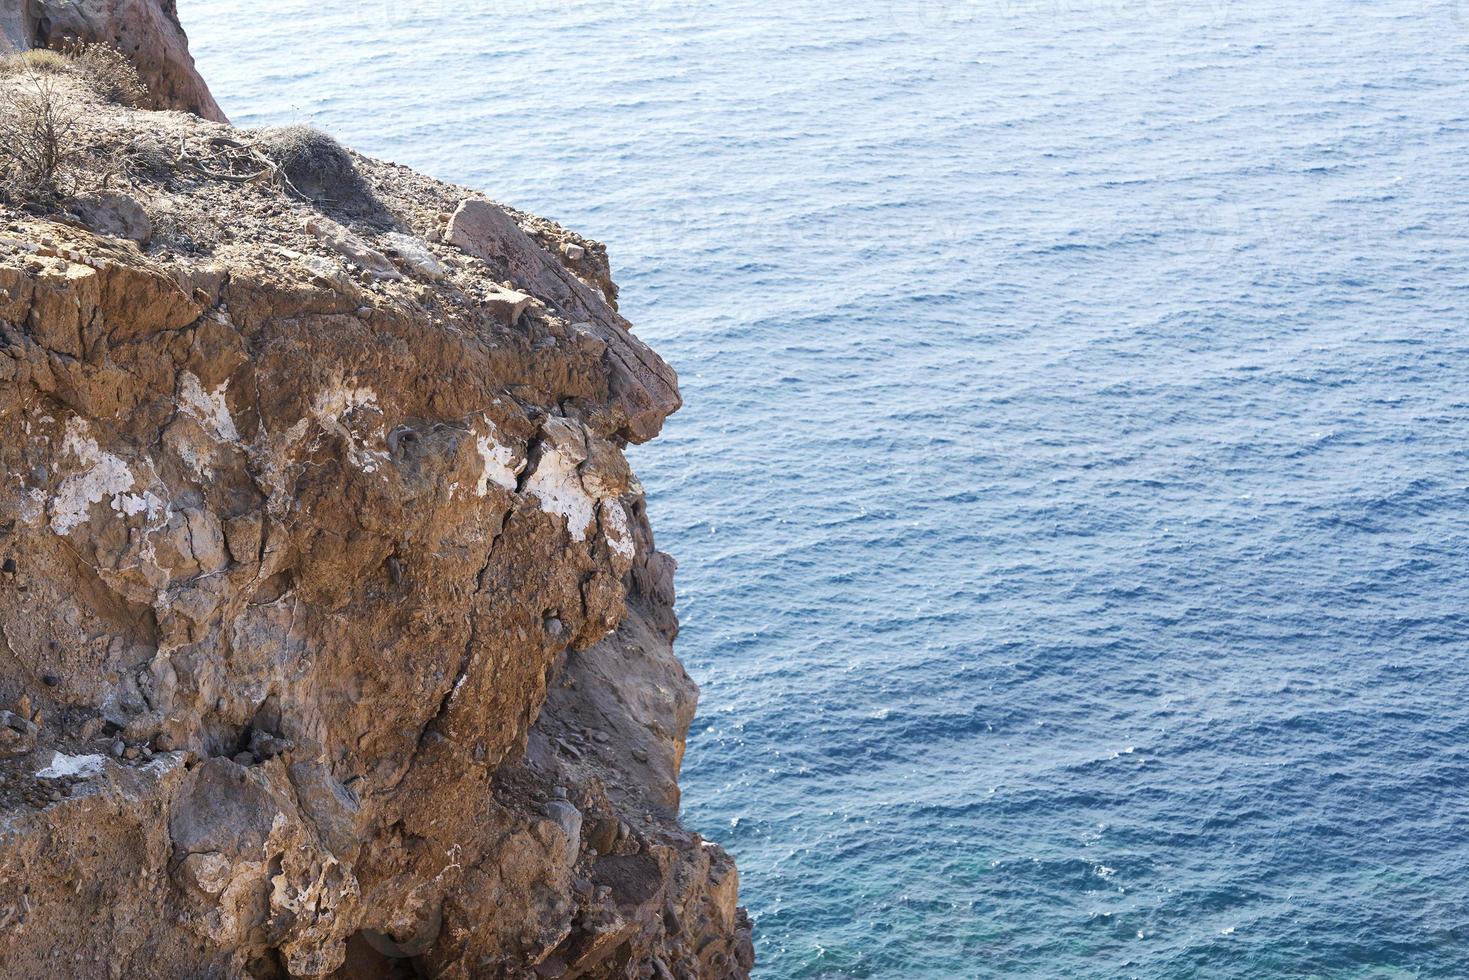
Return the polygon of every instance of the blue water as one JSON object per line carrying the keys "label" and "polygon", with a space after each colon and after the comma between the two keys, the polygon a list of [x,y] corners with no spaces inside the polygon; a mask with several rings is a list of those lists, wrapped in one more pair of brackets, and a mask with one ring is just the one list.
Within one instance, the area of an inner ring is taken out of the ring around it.
{"label": "blue water", "polygon": [[879,977],[1469,977],[1469,45],[1469,5],[1449,0],[931,0],[418,2],[279,0],[247,16],[226,0],[184,0],[182,14],[216,95],[239,124],[311,122],[358,146],[558,219],[610,244],[626,313],[681,373],[687,407],[635,458],[662,547],[680,557],[681,653],[705,692],[685,770],[687,820],[738,856],[764,979]]}

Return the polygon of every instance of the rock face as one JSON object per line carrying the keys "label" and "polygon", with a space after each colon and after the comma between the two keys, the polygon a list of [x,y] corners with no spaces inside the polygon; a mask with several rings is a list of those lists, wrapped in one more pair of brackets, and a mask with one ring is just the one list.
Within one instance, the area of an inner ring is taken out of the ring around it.
{"label": "rock face", "polygon": [[399,167],[353,156],[375,207],[351,212],[299,196],[281,181],[221,179],[252,136],[203,119],[91,105],[81,135],[113,162],[144,133],[198,166],[167,172],[140,166],[126,200],[81,197],[47,215],[5,207],[0,241],[0,869],[0,977],[746,977],[752,962],[750,935],[731,858],[679,825],[677,774],[697,691],[674,657],[673,560],[657,551],[624,445],[653,437],[678,400],[675,375],[618,316],[602,246]]}
{"label": "rock face", "polygon": [[177,13],[175,0],[0,0],[0,47],[13,52],[56,45],[71,38],[86,43],[103,43],[117,46],[133,63],[150,95],[150,108],[183,110],[213,121],[226,122],[225,116],[195,68]]}

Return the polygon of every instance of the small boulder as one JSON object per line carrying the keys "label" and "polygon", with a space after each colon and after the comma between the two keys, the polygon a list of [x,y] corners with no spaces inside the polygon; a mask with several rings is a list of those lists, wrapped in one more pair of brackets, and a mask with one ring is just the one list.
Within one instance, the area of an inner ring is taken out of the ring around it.
{"label": "small boulder", "polygon": [[601,855],[611,854],[616,843],[619,826],[619,821],[613,817],[599,817],[590,821],[590,827],[587,837],[588,845]]}
{"label": "small boulder", "polygon": [[292,747],[290,740],[266,732],[256,728],[251,732],[248,745],[248,753],[256,760],[265,761],[289,751]]}
{"label": "small boulder", "polygon": [[176,874],[182,881],[208,896],[217,896],[223,891],[230,879],[232,871],[229,861],[224,855],[216,852],[189,854],[179,863]]}
{"label": "small boulder", "polygon": [[437,258],[422,240],[409,235],[394,232],[383,236],[387,253],[403,271],[436,282],[444,277],[445,270]]}
{"label": "small boulder", "polygon": [[300,263],[319,284],[346,291],[351,281],[345,270],[337,260],[324,256],[311,255],[301,258]]}
{"label": "small boulder", "polygon": [[545,810],[547,817],[556,823],[569,839],[565,855],[567,865],[574,865],[580,848],[583,818],[581,813],[573,804],[563,799],[556,799],[547,804]]}
{"label": "small boulder", "polygon": [[12,756],[27,754],[34,749],[39,726],[29,718],[11,711],[0,711],[0,756]]}
{"label": "small boulder", "polygon": [[145,245],[151,238],[153,231],[152,222],[139,202],[129,195],[113,191],[96,191],[77,196],[71,203],[71,209],[89,229],[99,234],[131,240]]}
{"label": "small boulder", "polygon": [[403,278],[402,274],[386,256],[336,222],[323,217],[316,217],[305,222],[305,230],[348,261],[360,267],[372,278],[380,280],[397,280]]}
{"label": "small boulder", "polygon": [[518,291],[501,288],[497,288],[486,296],[483,302],[484,308],[497,319],[508,326],[514,326],[531,302],[532,297]]}

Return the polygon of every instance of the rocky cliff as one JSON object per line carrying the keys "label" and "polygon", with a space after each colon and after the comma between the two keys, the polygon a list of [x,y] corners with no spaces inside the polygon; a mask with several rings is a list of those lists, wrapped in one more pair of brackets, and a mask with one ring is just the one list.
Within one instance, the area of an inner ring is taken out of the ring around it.
{"label": "rocky cliff", "polygon": [[70,42],[101,43],[116,47],[131,61],[147,89],[146,108],[178,109],[221,123],[227,120],[197,70],[188,49],[187,40],[177,14],[175,0],[0,0],[0,52],[15,53],[35,48],[62,47]]}
{"label": "rocky cliff", "polygon": [[[74,149],[53,191],[11,194],[0,212],[0,917],[0,977],[745,977],[751,965],[750,935],[730,857],[679,825],[677,774],[697,691],[674,657],[673,560],[657,551],[624,446],[651,438],[679,403],[675,376],[619,316],[604,247],[552,224],[297,130],[244,132],[193,114],[135,109],[101,100],[82,72],[48,66],[47,96],[72,110]],[[188,77],[149,79],[148,65],[180,61],[176,47],[163,59],[136,58],[154,100],[223,117]],[[170,6],[66,4],[100,22],[173,23]],[[6,90],[36,82],[29,71],[0,78]]]}

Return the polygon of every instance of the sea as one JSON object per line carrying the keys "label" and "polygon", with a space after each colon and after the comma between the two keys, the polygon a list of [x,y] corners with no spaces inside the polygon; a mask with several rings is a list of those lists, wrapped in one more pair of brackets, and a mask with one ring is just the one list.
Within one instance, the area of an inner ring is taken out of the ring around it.
{"label": "sea", "polygon": [[608,242],[626,316],[680,374],[686,403],[657,440],[632,451],[661,547],[679,558],[680,654],[703,691],[683,774],[686,822],[737,856],[763,980],[1108,977],[1469,977],[1469,0],[418,0],[180,0],[179,11],[206,79],[237,125],[313,124],[362,150],[474,188]]}

